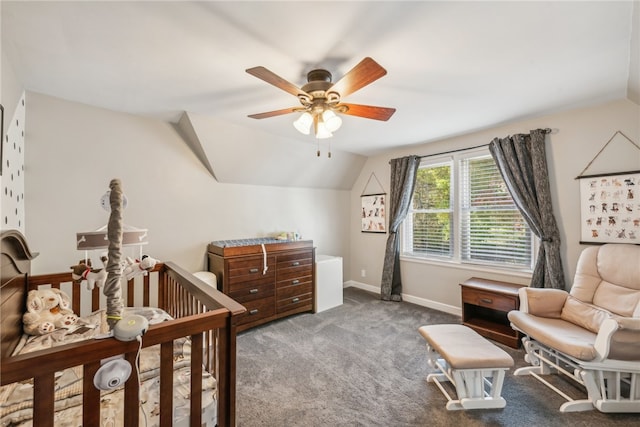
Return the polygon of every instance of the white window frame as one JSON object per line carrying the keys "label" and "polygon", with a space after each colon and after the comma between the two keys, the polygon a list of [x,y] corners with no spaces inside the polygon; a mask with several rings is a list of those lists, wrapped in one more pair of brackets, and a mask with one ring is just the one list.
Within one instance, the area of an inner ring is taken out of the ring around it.
{"label": "white window frame", "polygon": [[526,277],[530,277],[536,260],[539,246],[539,239],[531,232],[531,261],[529,267],[510,267],[506,265],[500,265],[470,261],[462,261],[461,256],[461,231],[462,227],[461,218],[462,195],[461,168],[461,159],[481,157],[490,154],[488,148],[481,148],[457,153],[423,158],[419,167],[434,166],[451,162],[452,167],[451,182],[453,216],[452,257],[438,256],[430,256],[426,254],[418,254],[407,251],[406,232],[405,227],[411,223],[410,217],[412,213],[411,210],[401,225],[400,242],[401,251],[400,256],[402,260],[421,263],[425,263],[472,270],[502,273],[508,272],[509,274]]}

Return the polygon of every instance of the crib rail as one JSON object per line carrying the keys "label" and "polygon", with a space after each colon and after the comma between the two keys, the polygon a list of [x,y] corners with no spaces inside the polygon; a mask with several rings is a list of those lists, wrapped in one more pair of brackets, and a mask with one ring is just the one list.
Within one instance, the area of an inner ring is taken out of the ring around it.
{"label": "crib rail", "polygon": [[[217,380],[218,426],[235,425],[235,386],[236,334],[235,317],[246,310],[243,306],[198,279],[175,264],[170,262],[158,264],[152,273],[141,281],[128,281],[125,301],[128,306],[134,306],[137,286],[142,286],[142,300],[138,304],[154,305],[151,289],[155,288],[157,306],[168,312],[175,319],[151,326],[142,341],[142,347],[160,346],[160,426],[171,426],[173,421],[173,341],[183,337],[191,338],[191,426],[201,426],[202,370],[207,369]],[[99,425],[100,407],[100,391],[93,386],[93,378],[103,359],[122,354],[131,364],[135,364],[139,345],[138,341],[124,342],[111,339],[78,342],[3,359],[0,369],[0,385],[34,379],[33,426],[54,426],[55,372],[75,366],[83,366],[83,425]],[[41,286],[70,289],[74,312],[81,313],[82,291],[88,291],[73,283],[70,273],[29,276],[28,289],[36,289]],[[139,426],[139,383],[133,374],[124,386],[125,406],[123,413],[126,426]],[[97,287],[91,293],[91,309],[98,309],[100,301],[100,291]]]}

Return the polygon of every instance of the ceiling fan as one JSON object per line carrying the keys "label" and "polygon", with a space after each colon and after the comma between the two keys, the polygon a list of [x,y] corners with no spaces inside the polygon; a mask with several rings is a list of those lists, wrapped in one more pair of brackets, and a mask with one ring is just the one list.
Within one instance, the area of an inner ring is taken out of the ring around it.
{"label": "ceiling fan", "polygon": [[395,108],[390,108],[366,105],[343,103],[342,99],[385,75],[387,71],[371,58],[366,57],[348,72],[336,83],[332,83],[332,76],[330,72],[324,69],[315,69],[308,72],[307,77],[308,82],[300,88],[284,79],[262,66],[247,69],[246,72],[297,97],[301,106],[250,115],[248,117],[256,119],[262,119],[301,111],[301,116],[294,122],[294,126],[303,134],[309,134],[312,124],[315,136],[319,139],[331,137],[333,132],[339,128],[342,121],[336,113],[383,121],[387,121],[395,112]]}

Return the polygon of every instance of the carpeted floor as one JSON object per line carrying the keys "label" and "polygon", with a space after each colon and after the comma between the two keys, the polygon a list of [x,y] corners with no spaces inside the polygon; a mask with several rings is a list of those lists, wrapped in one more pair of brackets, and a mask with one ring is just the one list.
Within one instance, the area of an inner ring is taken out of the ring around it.
{"label": "carpeted floor", "polygon": [[[640,426],[640,414],[604,414],[597,411],[563,414],[557,411],[564,400],[530,377],[516,377],[509,371],[504,382],[503,395],[507,401],[507,408],[466,411],[447,411],[445,398],[433,383],[426,383],[426,377],[431,371],[426,362],[425,342],[416,329],[425,324],[460,323],[459,317],[404,302],[400,303],[382,302],[377,295],[355,288],[345,288],[343,305],[317,314],[301,314],[243,332],[238,336],[237,405],[238,425],[242,427],[263,426],[547,426]],[[584,397],[582,390],[554,377],[566,392],[574,398]],[[523,351],[499,345],[513,356],[517,367],[524,366]]]}

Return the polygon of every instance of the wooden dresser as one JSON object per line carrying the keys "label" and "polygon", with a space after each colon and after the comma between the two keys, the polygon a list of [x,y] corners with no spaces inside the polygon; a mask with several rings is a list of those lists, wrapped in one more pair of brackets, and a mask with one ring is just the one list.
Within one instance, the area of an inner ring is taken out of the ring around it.
{"label": "wooden dresser", "polygon": [[247,313],[239,319],[237,331],[241,331],[270,321],[301,312],[314,311],[315,251],[312,241],[280,241],[273,239],[242,239],[238,240],[215,241],[208,245],[208,269],[216,275],[218,289],[240,303],[247,308]]}
{"label": "wooden dresser", "polygon": [[507,315],[509,311],[519,309],[518,289],[524,285],[472,277],[460,285],[462,296],[462,323],[470,327],[483,336],[517,349],[520,344],[520,334],[511,328]]}

